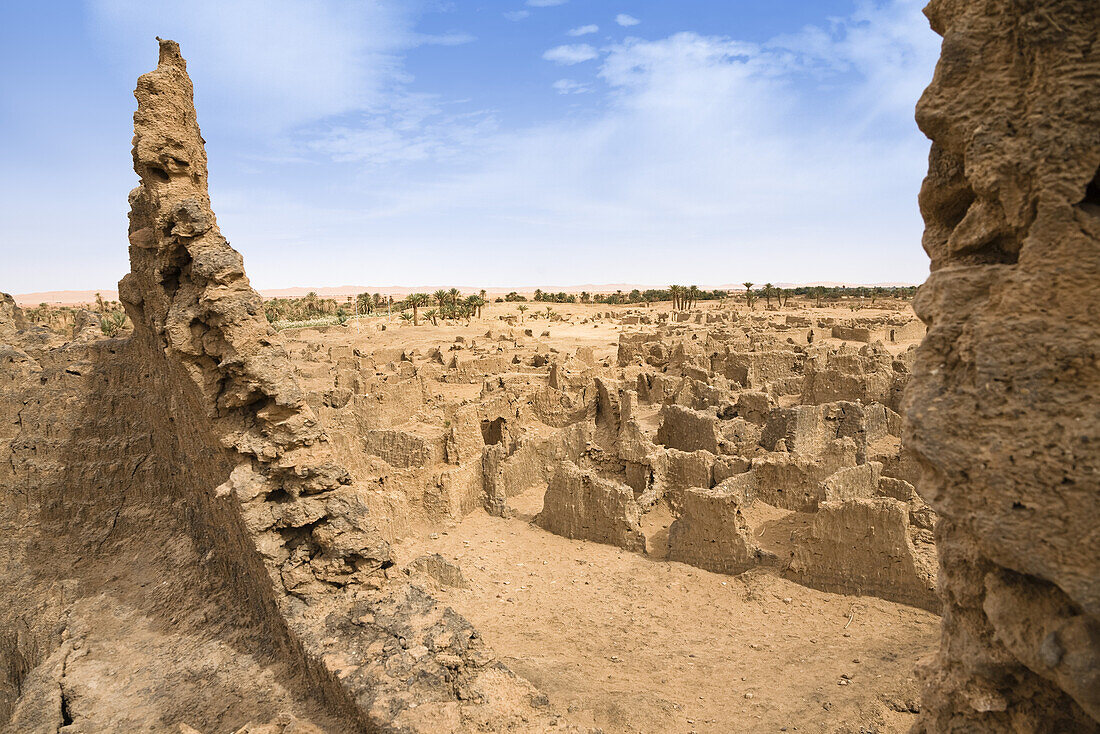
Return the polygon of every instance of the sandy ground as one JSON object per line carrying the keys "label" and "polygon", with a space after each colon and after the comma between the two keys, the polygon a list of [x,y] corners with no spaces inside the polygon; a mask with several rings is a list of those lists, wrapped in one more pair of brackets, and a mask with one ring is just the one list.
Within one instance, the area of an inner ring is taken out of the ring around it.
{"label": "sandy ground", "polygon": [[511,519],[496,519],[479,510],[434,537],[409,539],[396,549],[402,564],[426,553],[437,553],[461,566],[469,588],[443,587],[426,578],[436,594],[472,622],[507,664],[538,686],[569,721],[611,732],[904,732],[912,725],[919,692],[913,669],[937,646],[939,618],[927,612],[874,598],[821,593],[764,573],[724,576],[590,542],[569,540],[541,530],[528,521],[542,507],[540,488],[510,500],[518,515]]}

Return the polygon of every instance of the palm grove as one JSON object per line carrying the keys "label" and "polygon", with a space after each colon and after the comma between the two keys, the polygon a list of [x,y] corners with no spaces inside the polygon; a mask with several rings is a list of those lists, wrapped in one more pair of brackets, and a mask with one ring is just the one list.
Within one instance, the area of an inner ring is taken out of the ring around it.
{"label": "palm grove", "polygon": [[[325,298],[312,291],[302,298],[279,297],[265,300],[264,309],[267,320],[278,327],[344,323],[354,317],[391,315],[418,326],[426,321],[436,326],[443,322],[480,318],[489,301],[486,291],[465,295],[456,287],[425,293],[412,293],[398,299],[378,292],[338,298]],[[761,286],[746,280],[741,291],[719,289],[707,290],[695,286],[671,285],[666,288],[596,293],[545,292],[537,288],[530,298],[515,291],[494,298],[497,303],[527,302],[603,304],[612,305],[670,302],[674,310],[690,310],[701,301],[736,299],[753,309],[763,300],[765,308],[786,306],[791,296],[803,297],[819,305],[849,299],[874,301],[884,297],[911,299],[916,287],[890,287],[802,286],[786,288],[767,283]]]}

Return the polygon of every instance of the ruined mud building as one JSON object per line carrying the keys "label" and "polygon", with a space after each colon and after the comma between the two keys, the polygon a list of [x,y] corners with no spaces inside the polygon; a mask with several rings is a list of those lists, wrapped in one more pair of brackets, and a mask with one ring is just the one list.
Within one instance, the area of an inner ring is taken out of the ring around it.
{"label": "ruined mud building", "polygon": [[[613,362],[522,347],[515,333],[490,333],[480,346],[391,355],[332,349],[272,333],[237,254],[220,234],[207,196],[205,153],[179,48],[163,40],[158,68],[138,80],[133,163],[142,183],[130,194],[130,270],[119,290],[135,331],[125,339],[101,339],[86,316],[67,338],[26,324],[10,299],[0,303],[0,552],[5,562],[0,598],[0,722],[6,732],[127,730],[178,720],[214,732],[244,720],[271,722],[272,731],[568,731],[537,690],[501,665],[473,628],[394,565],[389,547],[404,535],[480,508],[507,514],[509,496],[540,484],[548,486],[537,524],[557,534],[607,543],[728,574],[760,567],[825,590],[876,595],[944,613],[944,643],[929,680],[921,731],[1094,731],[1100,718],[1100,574],[1097,568],[1097,398],[1086,390],[1097,382],[1100,304],[1100,138],[1098,88],[1100,6],[1080,0],[1029,3],[944,1],[929,5],[933,27],[945,37],[943,57],[917,114],[934,147],[921,201],[933,272],[916,305],[930,332],[917,351],[810,344],[805,324],[737,323],[724,314],[632,326],[619,341]],[[904,341],[913,324],[849,324],[826,327],[832,337],[857,342]],[[675,516],[665,535],[647,531],[646,515],[660,505]]]}

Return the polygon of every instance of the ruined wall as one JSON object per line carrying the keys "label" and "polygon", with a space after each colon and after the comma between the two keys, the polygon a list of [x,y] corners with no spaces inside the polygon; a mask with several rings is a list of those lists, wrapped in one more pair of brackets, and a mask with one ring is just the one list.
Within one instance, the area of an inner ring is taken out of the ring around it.
{"label": "ruined wall", "polygon": [[720,485],[714,488],[690,488],[681,494],[680,513],[669,527],[668,538],[669,560],[691,564],[717,573],[738,574],[760,564],[760,555],[742,516],[742,509],[747,502],[741,492]]}
{"label": "ruined wall", "polygon": [[645,538],[640,527],[640,509],[635,501],[631,488],[621,483],[601,478],[593,473],[582,470],[570,461],[564,461],[557,467],[546,492],[543,508],[533,521],[539,526],[564,537],[600,542],[639,552],[645,552]]}
{"label": "ruined wall", "polygon": [[935,76],[917,107],[918,125],[932,140],[929,170],[920,198],[932,274],[917,296],[914,308],[930,329],[917,355],[906,397],[906,440],[924,467],[919,491],[942,517],[936,531],[944,612],[942,649],[929,679],[920,731],[1095,731],[1100,729],[1100,409],[1100,2],[1092,0],[933,0],[925,11],[944,43]]}
{"label": "ruined wall", "polygon": [[935,596],[936,580],[934,555],[931,542],[924,542],[929,533],[912,528],[909,523],[909,511],[905,504],[892,498],[858,498],[823,502],[806,532],[797,539],[787,575],[808,586],[834,592],[872,595],[938,612],[939,604]]}

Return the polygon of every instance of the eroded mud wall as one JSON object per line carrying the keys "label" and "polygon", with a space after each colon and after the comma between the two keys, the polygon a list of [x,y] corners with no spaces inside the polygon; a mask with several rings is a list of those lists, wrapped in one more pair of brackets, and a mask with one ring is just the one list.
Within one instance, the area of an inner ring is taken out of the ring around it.
{"label": "eroded mud wall", "polygon": [[[286,711],[326,724],[338,722],[307,699],[334,697],[317,685],[274,603],[267,573],[249,541],[239,514],[210,490],[226,480],[232,467],[229,454],[214,438],[196,408],[162,370],[142,344],[134,340],[53,343],[42,334],[17,335],[3,366],[9,379],[0,387],[0,413],[5,427],[0,509],[4,580],[0,598],[0,731],[54,731],[67,721],[91,730],[136,730],[158,721],[165,726],[181,721],[202,731],[227,729],[250,718],[270,719]],[[213,673],[209,653],[220,648],[242,663]],[[137,679],[144,675],[141,700],[126,700],[125,692]],[[299,693],[297,705],[272,691],[270,684]],[[204,697],[224,702],[213,707],[200,702]],[[102,665],[109,665],[113,675],[103,677]]]}
{"label": "eroded mud wall", "polygon": [[263,315],[260,296],[249,286],[240,256],[219,232],[207,193],[206,158],[185,63],[173,41],[161,41],[158,67],[138,80],[133,156],[141,183],[130,195],[130,272],[120,284],[120,297],[135,327],[125,340],[67,341],[29,327],[7,298],[0,309],[0,435],[6,455],[0,455],[0,556],[4,561],[0,591],[0,731],[52,731],[71,723],[88,731],[174,730],[182,723],[207,731],[232,730],[246,722],[299,717],[327,731],[543,731],[552,722],[543,697],[498,662],[470,624],[400,575],[389,574],[390,552],[367,508],[372,486],[357,483],[334,458],[323,428],[304,399],[285,350]]}
{"label": "eroded mud wall", "polygon": [[907,443],[924,465],[920,491],[941,516],[937,540],[944,611],[942,648],[929,680],[921,731],[1096,731],[1100,716],[1100,260],[1100,4],[1092,0],[933,0],[925,11],[944,44],[935,77],[919,103],[916,119],[932,141],[929,172],[919,196],[932,272],[914,304],[930,331],[920,348],[906,397]]}

